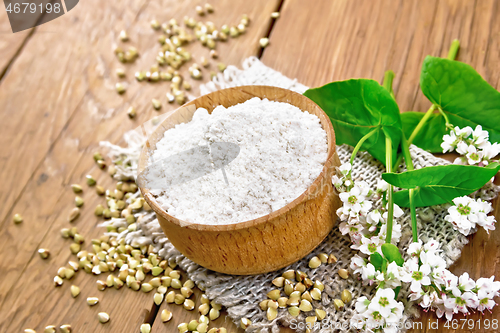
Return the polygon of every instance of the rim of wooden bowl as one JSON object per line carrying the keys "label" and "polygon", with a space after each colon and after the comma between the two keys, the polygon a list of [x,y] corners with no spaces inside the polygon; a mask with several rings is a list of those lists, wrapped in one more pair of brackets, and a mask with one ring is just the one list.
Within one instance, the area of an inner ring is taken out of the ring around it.
{"label": "rim of wooden bowl", "polygon": [[[228,231],[249,228],[266,222],[293,209],[300,204],[308,200],[309,195],[319,186],[328,173],[328,170],[332,167],[334,154],[336,150],[335,135],[333,127],[329,118],[323,110],[315,103],[305,96],[287,89],[270,86],[256,85],[244,86],[222,89],[199,97],[187,103],[173,111],[170,114],[161,124],[169,123],[170,117],[180,109],[191,106],[208,108],[210,114],[217,105],[212,105],[212,109],[210,109],[200,103],[201,100],[211,99],[215,96],[223,93],[225,94],[235,92],[248,96],[247,100],[256,97],[270,99],[268,100],[290,103],[287,101],[269,97],[277,94],[273,93],[266,94],[265,91],[278,91],[284,94],[289,94],[294,95],[300,99],[308,99],[317,110],[319,114],[313,113],[319,117],[321,124],[327,135],[327,157],[323,169],[311,185],[298,197],[280,209],[268,214],[255,219],[229,224],[202,224],[183,221],[167,213],[157,202],[155,198],[148,189],[140,188],[144,198],[154,211],[168,221],[182,227],[204,231]],[[140,155],[138,169],[138,174],[147,167],[149,146],[155,145],[163,136],[165,131],[164,127],[160,124],[148,139],[148,144],[143,147]],[[152,136],[158,139],[155,141],[149,141]],[[263,95],[255,92],[260,90],[264,91]],[[301,110],[302,112],[307,111],[312,114],[311,110]],[[239,104],[243,102],[239,102],[231,105]]]}

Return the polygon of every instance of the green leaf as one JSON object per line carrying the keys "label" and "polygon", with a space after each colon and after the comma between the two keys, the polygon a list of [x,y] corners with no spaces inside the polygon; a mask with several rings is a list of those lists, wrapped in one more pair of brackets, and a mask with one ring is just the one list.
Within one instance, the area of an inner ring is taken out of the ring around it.
{"label": "green leaf", "polygon": [[339,81],[330,83],[318,88],[309,89],[303,94],[320,106],[331,119],[335,132],[337,144],[348,144],[354,147],[361,138],[374,129],[379,130],[364,142],[361,149],[367,151],[375,158],[385,165],[385,137],[387,136],[392,140],[393,150],[393,160],[395,160],[402,133],[402,125],[398,106],[387,90],[374,80],[361,79]]}
{"label": "green leaf", "polygon": [[404,259],[403,259],[399,250],[397,246],[393,245],[394,244],[384,243],[381,248],[385,258],[386,258],[389,263],[392,262],[396,262],[397,266],[402,266],[404,262]]}
{"label": "green leaf", "polygon": [[382,271],[382,267],[383,265],[384,259],[380,253],[376,252],[370,255],[370,263],[374,266],[376,270]]}
{"label": "green leaf", "polygon": [[[472,166],[468,165],[452,165],[427,167],[416,170],[403,172],[399,174],[391,173],[385,173],[381,176],[384,180],[393,185],[405,189],[415,189],[415,207],[421,207],[430,206],[450,202],[457,197],[467,195],[479,189],[493,177],[497,173],[500,168],[500,164],[495,162],[485,167]],[[409,190],[403,190],[394,193],[394,200],[397,205],[404,207],[409,207]]]}
{"label": "green leaf", "polygon": [[398,296],[401,289],[401,286],[399,286],[394,289],[395,293],[395,298],[396,300]]}
{"label": "green leaf", "polygon": [[[446,59],[427,56],[423,64],[420,80],[421,89],[425,96],[433,103],[439,106],[447,115],[451,124],[461,127],[470,126],[474,129],[476,125],[481,125],[483,129],[488,131],[492,142],[500,142],[500,93],[485,81],[471,66],[461,62]],[[431,137],[429,134],[424,137]],[[439,115],[438,118],[443,116]]]}
{"label": "green leaf", "polygon": [[[443,136],[449,132],[446,128],[446,123],[444,117],[439,113],[433,113],[415,137],[412,143],[421,148],[432,153],[442,153],[441,143],[443,142]],[[413,132],[414,129],[425,114],[426,113],[410,111],[401,114],[403,132],[408,139]],[[470,123],[472,127],[474,124]]]}

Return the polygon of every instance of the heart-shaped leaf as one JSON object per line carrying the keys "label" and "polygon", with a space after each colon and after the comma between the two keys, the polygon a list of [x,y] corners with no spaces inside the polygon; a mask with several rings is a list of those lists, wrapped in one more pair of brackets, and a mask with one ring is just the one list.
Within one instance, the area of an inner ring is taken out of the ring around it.
{"label": "heart-shaped leaf", "polygon": [[381,248],[385,258],[386,258],[389,263],[394,262],[399,266],[402,266],[404,263],[404,259],[403,259],[399,250],[397,246],[393,245],[394,244],[384,243]]}
{"label": "heart-shaped leaf", "polygon": [[[427,56],[423,64],[420,80],[421,89],[425,96],[433,103],[439,106],[447,116],[451,124],[462,128],[468,126],[475,128],[478,124],[488,131],[492,142],[500,142],[500,93],[490,85],[469,65],[461,62],[435,57]],[[423,133],[432,127],[428,125],[420,131]],[[444,131],[443,120],[439,120],[440,126]],[[435,118],[443,118],[440,114]],[[428,138],[432,136],[424,135]]]}
{"label": "heart-shaped leaf", "polygon": [[361,138],[373,130],[378,130],[362,144],[361,150],[366,150],[376,159],[385,164],[385,140],[386,136],[392,140],[394,161],[400,143],[402,132],[402,125],[398,106],[387,90],[374,80],[362,79],[355,79],[344,81],[333,82],[320,87],[307,90],[304,94],[320,106],[331,119],[335,132],[337,144],[348,144],[354,147]]}
{"label": "heart-shaped leaf", "polygon": [[382,271],[383,263],[385,259],[384,259],[380,253],[376,252],[370,255],[370,263],[374,266],[376,270]]}
{"label": "heart-shaped leaf", "polygon": [[[443,142],[443,136],[449,132],[446,128],[446,123],[444,117],[438,113],[433,113],[425,123],[411,143],[425,150],[434,153],[442,153],[441,143]],[[420,112],[409,111],[401,114],[403,131],[406,137],[409,138],[413,132],[414,129],[425,114],[426,113]],[[474,125],[472,122],[470,126]]]}
{"label": "heart-shaped leaf", "polygon": [[416,207],[422,207],[436,205],[450,202],[457,197],[467,195],[479,189],[493,177],[497,173],[500,168],[500,163],[492,163],[485,167],[461,165],[452,165],[427,167],[416,170],[408,171],[399,174],[391,173],[384,173],[382,176],[385,181],[395,186],[405,189],[394,193],[394,200],[397,205],[404,207],[410,207],[408,189],[414,189],[415,194],[414,199]]}

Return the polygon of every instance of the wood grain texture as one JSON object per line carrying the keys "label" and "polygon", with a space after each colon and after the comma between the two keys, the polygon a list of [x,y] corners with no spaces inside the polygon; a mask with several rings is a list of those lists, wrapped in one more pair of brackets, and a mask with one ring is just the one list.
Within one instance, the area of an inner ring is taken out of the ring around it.
{"label": "wood grain texture", "polygon": [[[0,196],[4,203],[0,208],[1,226],[2,224],[0,253],[10,253],[11,260],[0,265],[3,278],[0,282],[0,311],[5,315],[0,321],[0,331],[16,332],[29,327],[40,330],[47,325],[69,323],[79,332],[115,332],[136,331],[145,318],[145,311],[152,308],[152,295],[138,297],[128,290],[117,292],[110,290],[104,295],[101,310],[111,314],[111,324],[102,325],[98,323],[93,309],[89,310],[84,301],[85,293],[97,291],[93,284],[96,278],[80,273],[75,283],[82,287],[82,295],[74,301],[69,294],[69,284],[54,290],[52,279],[58,267],[66,263],[69,257],[68,244],[59,235],[59,229],[68,225],[67,218],[74,197],[69,188],[70,183],[83,183],[84,176],[90,173],[106,186],[111,186],[109,178],[94,166],[91,156],[101,139],[122,144],[123,132],[134,128],[156,114],[151,105],[151,98],[160,98],[164,104],[162,111],[173,110],[175,106],[166,104],[165,93],[169,87],[168,83],[149,84],[134,82],[133,73],[138,69],[149,69],[159,49],[157,42],[158,34],[150,28],[149,21],[154,18],[162,22],[174,17],[181,21],[184,15],[196,16],[194,6],[204,2],[152,1],[133,0],[116,3],[89,0],[81,3],[68,14],[41,26],[23,50],[4,79],[0,91],[1,114],[10,120],[1,124],[0,157],[3,167],[0,172],[0,179],[10,191],[1,191]],[[243,59],[258,51],[258,37],[266,32],[270,14],[278,4],[273,1],[261,1],[259,6],[245,2],[238,6],[229,6],[230,0],[212,1],[217,12],[203,20],[211,20],[217,23],[238,23],[242,14],[247,13],[253,20],[246,34],[220,46],[220,61],[230,64],[240,64]],[[88,241],[102,233],[93,214],[93,207],[103,199],[96,198],[86,189],[83,214],[76,223]],[[113,49],[121,29],[127,29],[132,40],[126,44],[139,47],[140,57],[134,64],[123,65],[116,60]],[[125,66],[130,87],[123,96],[117,95],[113,87],[117,81],[114,70]],[[48,261],[42,261],[35,252],[41,246],[51,249],[52,255]],[[187,47],[197,59],[209,52],[197,45]],[[21,213],[25,218],[25,223],[15,226],[11,220],[13,213]],[[135,105],[138,115],[135,120],[130,120],[125,112],[130,105]],[[186,77],[188,64],[181,70]]]}
{"label": "wood grain texture", "polygon": [[287,0],[271,33],[269,46],[265,49],[262,59],[265,64],[309,86],[318,86],[336,80],[364,77],[382,81],[385,70],[392,69],[396,74],[394,88],[401,111],[426,111],[430,104],[421,93],[418,86],[421,64],[426,55],[445,56],[452,40],[458,38],[462,44],[457,60],[471,64],[493,87],[498,87],[500,77],[498,66],[500,47],[499,21],[495,19],[500,13],[500,3],[496,1],[443,0],[439,1],[418,1],[414,0],[400,1],[384,0],[368,1],[358,0],[316,1],[314,6],[299,0]]}
{"label": "wood grain texture", "polygon": [[24,44],[34,32],[36,29],[30,29],[13,34],[12,31],[7,13],[5,9],[4,4],[0,4],[0,84],[3,76],[5,76],[8,66],[15,60],[16,56],[20,53],[22,48]]}
{"label": "wood grain texture", "polygon": [[327,136],[328,154],[323,170],[305,192],[284,207],[265,216],[252,220],[226,225],[213,225],[189,223],[178,219],[170,215],[160,206],[147,188],[141,188],[142,195],[157,214],[161,227],[174,246],[188,258],[208,269],[228,274],[247,275],[265,273],[282,268],[302,258],[319,245],[330,232],[336,221],[333,217],[340,206],[340,201],[334,191],[331,179],[340,163],[336,152],[334,131],[330,119],[314,102],[300,94],[281,88],[262,86],[244,86],[225,89],[201,96],[175,111],[165,120],[149,138],[140,157],[138,171],[142,172],[147,168],[151,152],[156,149],[156,143],[163,138],[166,131],[181,123],[190,122],[197,108],[206,108],[210,114],[217,105],[228,107],[244,102],[254,97],[267,98],[272,101],[289,103],[318,117]]}
{"label": "wood grain texture", "polygon": [[[496,89],[500,89],[500,69],[498,62],[500,51],[500,24],[496,18],[500,15],[500,3],[496,1],[459,1],[455,0],[423,1],[410,0],[400,1],[368,0],[344,1],[316,1],[313,6],[304,1],[286,0],[282,8],[281,15],[271,31],[270,44],[264,51],[262,59],[264,63],[309,86],[319,86],[332,81],[359,77],[372,78],[381,82],[385,71],[391,69],[395,71],[394,91],[401,110],[426,111],[430,105],[418,88],[421,64],[426,55],[445,56],[452,40],[458,38],[462,44],[457,59],[471,65]],[[460,258],[450,269],[456,274],[468,271],[472,278],[500,276],[500,230],[487,233],[481,230],[475,235],[469,237],[470,243],[465,247]],[[422,329],[416,329],[411,332],[437,332],[428,323],[436,321],[435,313],[422,313],[422,317],[415,320],[422,323]],[[444,328],[445,321],[439,320],[439,332],[492,332],[484,328],[471,330],[466,325],[455,330]],[[472,314],[471,318],[484,324],[484,319],[500,319],[500,311],[496,308],[492,314]],[[499,200],[494,200],[496,219],[500,219]],[[283,332],[292,331],[284,328]]]}

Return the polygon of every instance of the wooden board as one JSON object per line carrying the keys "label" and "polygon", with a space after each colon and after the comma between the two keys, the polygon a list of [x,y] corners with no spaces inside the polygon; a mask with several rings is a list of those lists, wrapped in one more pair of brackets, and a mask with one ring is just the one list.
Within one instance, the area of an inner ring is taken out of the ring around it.
{"label": "wooden board", "polygon": [[[271,31],[270,44],[264,51],[262,58],[264,63],[309,86],[319,86],[332,81],[359,77],[376,79],[381,83],[385,70],[392,69],[396,74],[394,88],[401,110],[426,111],[430,105],[420,91],[418,86],[421,65],[425,55],[446,56],[451,40],[458,38],[462,45],[457,59],[471,65],[496,89],[500,89],[500,68],[498,64],[500,45],[500,24],[496,18],[500,15],[500,3],[496,1],[458,1],[454,0],[426,1],[400,1],[368,0],[364,1],[330,0],[316,1],[314,5],[298,0],[286,0],[282,8],[281,15]],[[451,269],[456,275],[466,271],[475,279],[481,277],[500,276],[500,230],[487,234],[482,229],[475,235],[469,237],[470,243],[465,247],[460,258]],[[412,332],[436,332],[428,324],[436,321],[435,313],[422,313],[422,318],[415,320],[422,323],[422,329],[416,329]],[[497,307],[492,314],[475,314],[470,317],[476,321],[480,320],[483,325],[485,319],[500,319],[500,311]],[[439,332],[467,332],[467,325],[456,330],[444,328],[445,321],[439,320]],[[494,201],[496,219],[500,218],[499,202]],[[483,328],[473,332],[489,332]]]}
{"label": "wooden board", "polygon": [[445,56],[452,40],[458,38],[462,45],[457,59],[471,65],[495,88],[500,84],[500,73],[498,66],[500,47],[500,23],[496,19],[500,12],[500,4],[493,0],[476,1],[460,0],[420,1],[416,0],[336,1],[316,1],[314,6],[300,0],[286,0],[282,8],[281,14],[271,33],[270,44],[264,51],[262,59],[265,64],[308,86],[319,86],[335,80],[343,80],[353,78],[371,78],[381,82],[385,71],[391,69],[396,73],[394,88],[401,111],[426,111],[429,105],[419,90],[419,77],[422,62],[426,55]]}
{"label": "wooden board", "polygon": [[[108,290],[100,295],[94,286],[96,278],[82,273],[73,282],[82,288],[82,295],[73,300],[69,294],[69,283],[56,290],[52,285],[52,279],[58,267],[68,262],[68,243],[60,238],[59,229],[69,224],[66,220],[74,198],[68,185],[77,182],[82,183],[85,175],[90,173],[106,186],[111,186],[110,178],[95,167],[91,156],[101,139],[122,144],[122,134],[158,113],[151,107],[151,98],[159,98],[164,104],[161,112],[171,110],[176,106],[166,104],[165,93],[170,85],[166,82],[157,84],[137,83],[133,77],[134,70],[150,68],[159,49],[156,41],[159,35],[150,28],[149,21],[154,18],[162,22],[174,17],[181,21],[184,15],[196,16],[195,6],[205,2],[149,1],[135,0],[116,3],[89,0],[81,3],[67,15],[39,27],[4,78],[0,95],[0,113],[10,121],[0,125],[2,132],[0,156],[3,166],[0,178],[9,191],[1,191],[0,196],[4,203],[0,209],[2,227],[0,252],[10,254],[11,259],[0,266],[3,278],[0,284],[0,311],[5,315],[0,322],[0,331],[21,331],[26,328],[42,329],[45,325],[71,323],[75,331],[88,332],[137,330],[145,317],[144,311],[152,308],[152,295],[135,295],[129,290],[118,291]],[[276,1],[262,1],[258,4],[245,2],[235,6],[230,0],[212,1],[216,13],[205,18],[219,25],[223,23],[236,24],[245,12],[253,19],[247,33],[219,47],[220,61],[238,66],[243,59],[258,52],[258,40],[267,30],[270,22],[269,15],[278,6]],[[102,200],[93,195],[86,189],[83,214],[75,224],[88,241],[103,233],[96,225],[98,221],[93,215],[93,207]],[[127,29],[131,38],[129,45],[138,46],[141,56],[134,64],[124,66],[117,61],[113,53],[120,29]],[[129,90],[121,97],[114,91],[116,67],[126,67]],[[102,303],[96,308],[89,309],[83,300],[91,294],[102,296]],[[112,318],[109,324],[100,325],[95,316],[97,310],[108,312]],[[49,248],[52,253],[51,259],[43,262],[35,252],[40,247]],[[187,48],[197,57],[209,54],[206,49],[195,45]],[[130,120],[125,113],[129,105],[134,105],[138,113],[136,120]],[[11,221],[13,213],[21,213],[26,220],[22,225],[14,225]],[[187,65],[182,71],[187,78]]]}
{"label": "wooden board", "polygon": [[2,79],[2,78],[6,73],[9,67],[20,53],[24,44],[34,32],[37,29],[30,29],[13,34],[7,14],[7,12],[3,4],[0,4],[0,84]]}

